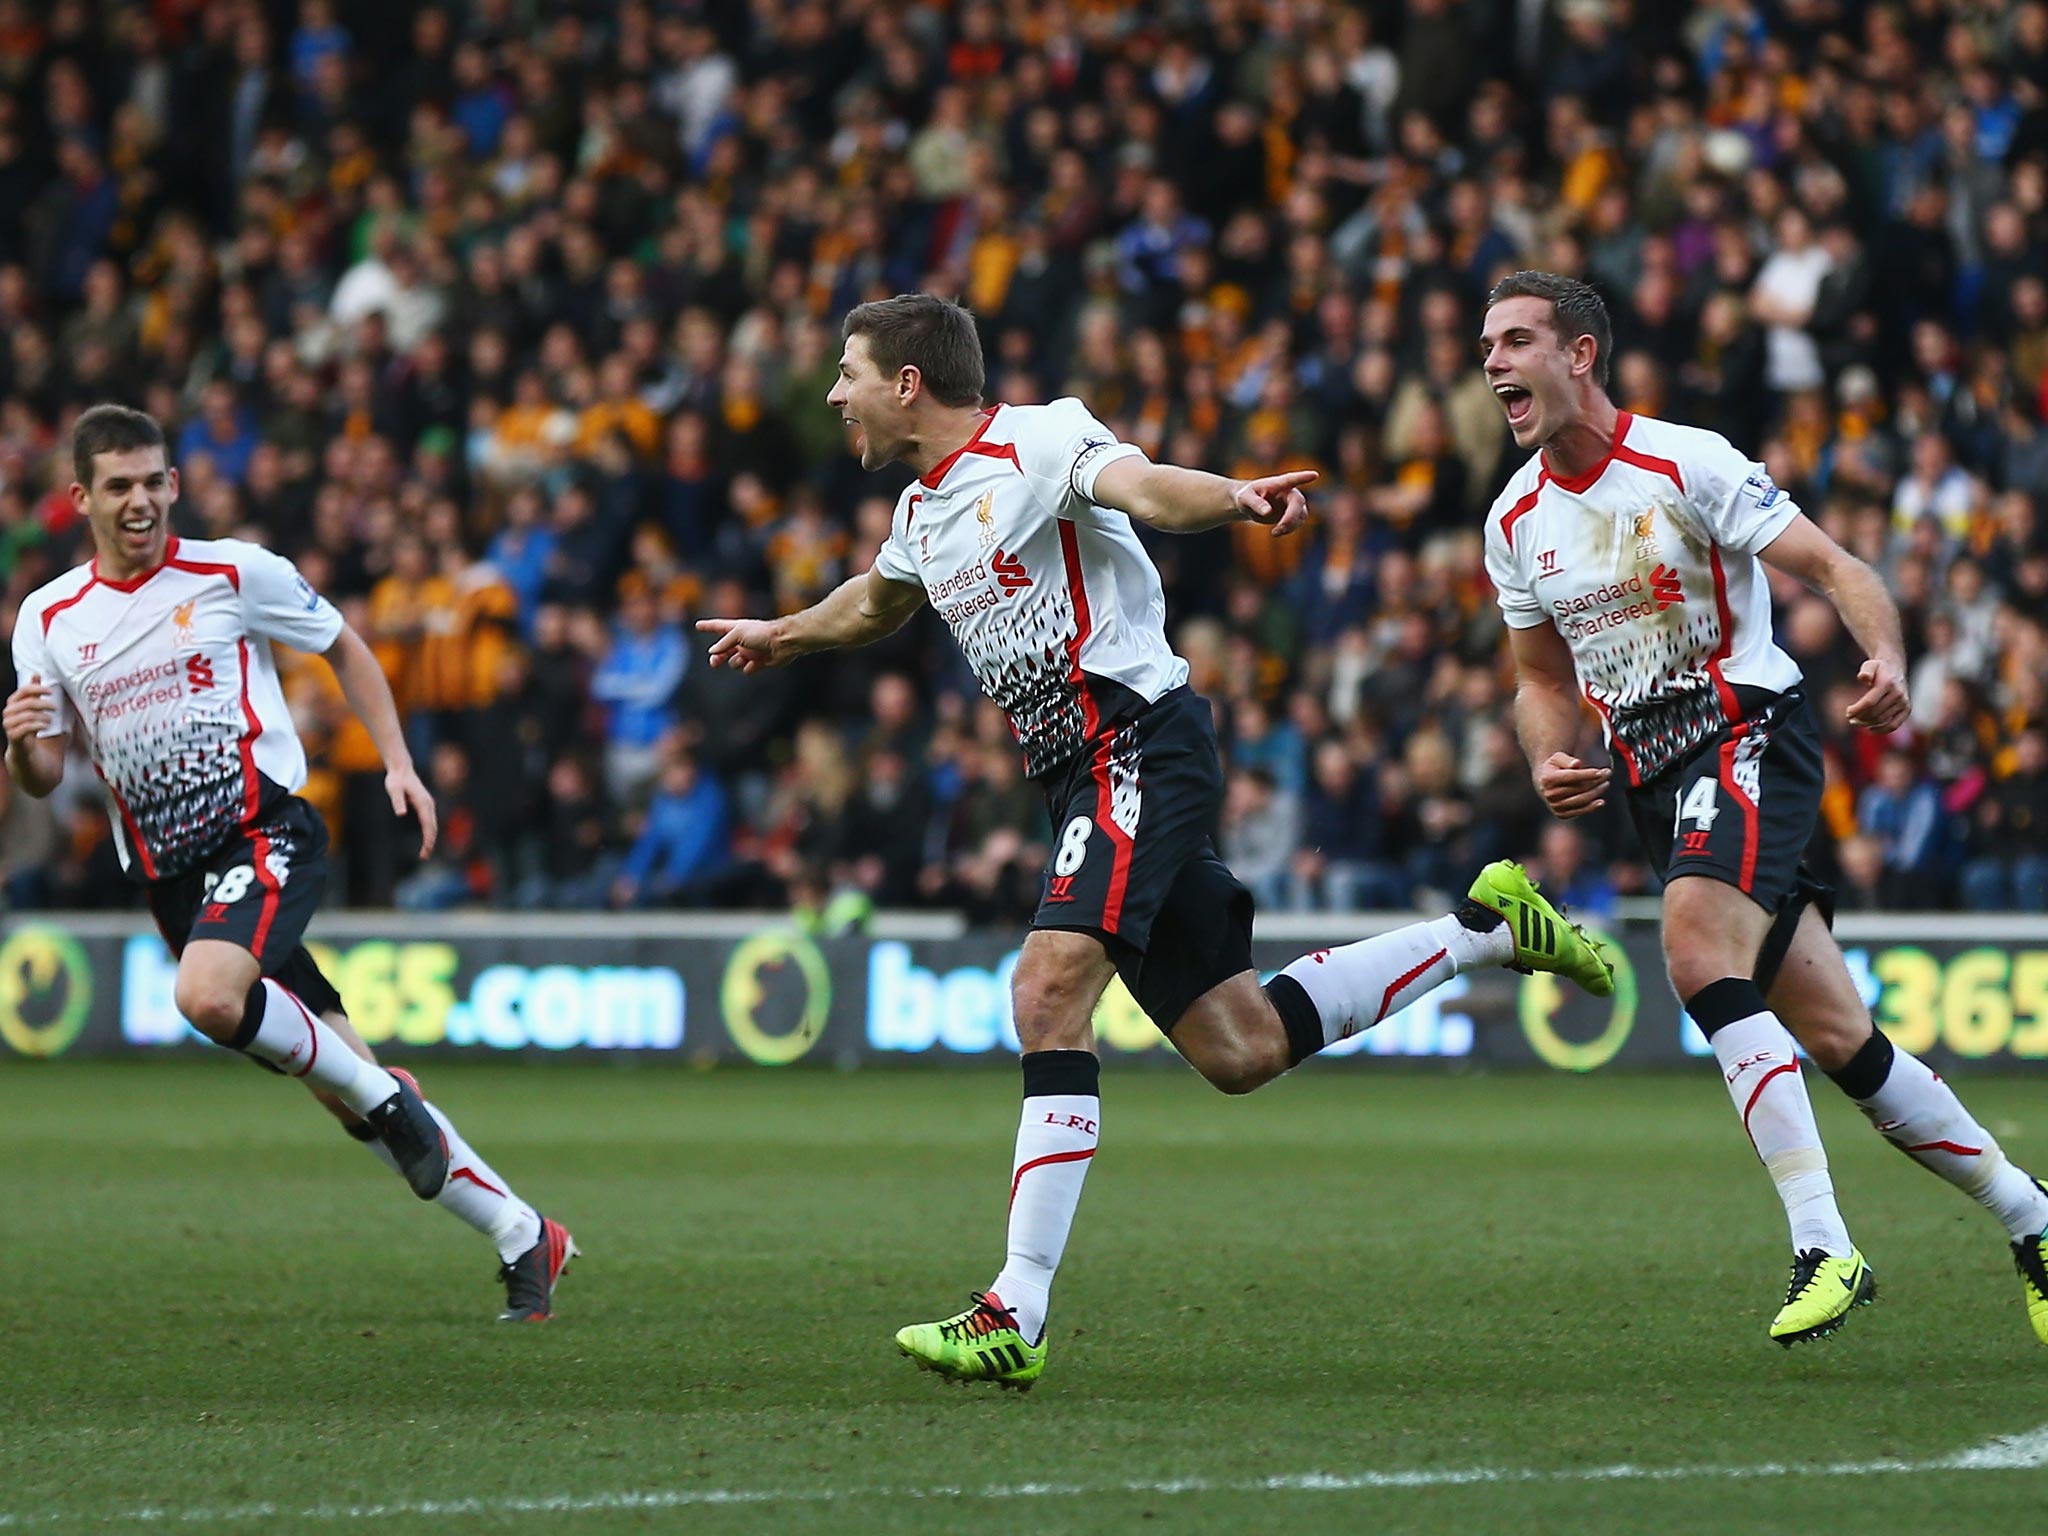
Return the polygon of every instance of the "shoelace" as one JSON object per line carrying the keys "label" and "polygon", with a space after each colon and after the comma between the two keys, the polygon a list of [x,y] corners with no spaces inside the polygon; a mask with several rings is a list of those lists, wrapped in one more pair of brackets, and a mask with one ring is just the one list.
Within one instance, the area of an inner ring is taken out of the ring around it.
{"label": "shoelace", "polygon": [[1791,1277],[1786,1296],[1786,1305],[1792,1304],[1814,1281],[1827,1256],[1815,1248],[1797,1254],[1793,1263]]}
{"label": "shoelace", "polygon": [[949,1341],[971,1338],[979,1338],[999,1328],[1018,1329],[1014,1313],[1007,1308],[992,1304],[986,1294],[972,1291],[970,1295],[975,1305],[969,1311],[940,1325],[941,1337]]}
{"label": "shoelace", "polygon": [[2016,1241],[2012,1245],[2016,1269],[2043,1297],[2048,1297],[2048,1264],[2043,1261],[2041,1239],[2036,1238]]}

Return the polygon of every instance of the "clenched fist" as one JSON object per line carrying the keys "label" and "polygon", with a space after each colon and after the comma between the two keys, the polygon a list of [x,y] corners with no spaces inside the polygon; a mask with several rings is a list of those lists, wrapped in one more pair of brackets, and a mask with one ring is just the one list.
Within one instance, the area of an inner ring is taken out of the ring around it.
{"label": "clenched fist", "polygon": [[1602,806],[1611,775],[1610,767],[1589,766],[1569,754],[1558,752],[1552,754],[1536,767],[1533,777],[1537,791],[1552,814],[1561,819],[1574,819]]}

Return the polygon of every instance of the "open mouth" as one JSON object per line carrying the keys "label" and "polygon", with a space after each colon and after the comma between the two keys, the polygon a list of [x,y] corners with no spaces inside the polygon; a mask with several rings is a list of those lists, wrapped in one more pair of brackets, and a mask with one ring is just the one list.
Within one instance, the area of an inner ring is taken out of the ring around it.
{"label": "open mouth", "polygon": [[1520,426],[1526,421],[1533,409],[1533,397],[1527,389],[1513,384],[1495,385],[1495,394],[1502,404],[1511,426]]}
{"label": "open mouth", "polygon": [[153,516],[124,518],[120,524],[121,531],[132,538],[146,538],[153,534],[157,526],[157,520]]}

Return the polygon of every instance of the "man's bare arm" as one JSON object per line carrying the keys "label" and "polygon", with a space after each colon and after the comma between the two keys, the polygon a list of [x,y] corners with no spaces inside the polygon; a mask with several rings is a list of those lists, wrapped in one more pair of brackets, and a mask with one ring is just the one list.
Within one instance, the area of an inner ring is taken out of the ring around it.
{"label": "man's bare arm", "polygon": [[1517,674],[1514,710],[1517,734],[1530,765],[1535,788],[1553,814],[1568,820],[1602,806],[1610,777],[1609,767],[1586,765],[1578,755],[1585,737],[1585,722],[1576,670],[1568,645],[1550,623],[1509,630]]}
{"label": "man's bare arm", "polygon": [[1886,734],[1905,722],[1910,712],[1902,628],[1898,611],[1879,575],[1801,513],[1759,555],[1764,562],[1820,591],[1828,598],[1867,657],[1858,675],[1868,690],[1849,707],[1846,718],[1851,725]]}
{"label": "man's bare arm", "polygon": [[1094,501],[1166,532],[1195,533],[1246,519],[1269,526],[1276,537],[1290,533],[1305,521],[1309,512],[1303,490],[1318,478],[1316,471],[1294,471],[1241,482],[1175,465],[1154,464],[1141,457],[1129,456],[1112,462],[1099,472],[1093,486]]}
{"label": "man's bare arm", "polygon": [[409,810],[418,817],[422,835],[421,859],[430,855],[437,840],[437,810],[413,763],[389,683],[372,650],[346,622],[325,655],[348,702],[369,733],[386,767],[386,790],[395,815],[404,816]]}
{"label": "man's bare arm", "polygon": [[711,666],[735,665],[743,672],[784,665],[811,652],[869,644],[898,630],[925,601],[923,586],[890,580],[871,567],[867,573],[850,578],[819,602],[795,614],[776,619],[710,618],[697,620],[696,629],[717,636],[707,656]]}

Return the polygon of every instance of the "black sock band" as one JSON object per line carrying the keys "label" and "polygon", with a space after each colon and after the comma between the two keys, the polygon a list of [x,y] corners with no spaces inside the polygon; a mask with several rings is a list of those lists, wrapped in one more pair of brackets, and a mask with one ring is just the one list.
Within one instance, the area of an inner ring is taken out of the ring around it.
{"label": "black sock band", "polygon": [[368,1143],[376,1142],[380,1139],[377,1132],[366,1122],[360,1120],[343,1126],[348,1135],[359,1142]]}
{"label": "black sock band", "polygon": [[1469,898],[1461,899],[1453,910],[1453,914],[1462,926],[1472,932],[1487,932],[1504,924],[1507,920],[1504,913]]}
{"label": "black sock band", "polygon": [[226,1043],[228,1048],[244,1052],[255,1039],[264,1017],[266,992],[261,979],[251,986],[247,996],[244,1014],[235,1035]]}
{"label": "black sock band", "polygon": [[1286,1033],[1290,1068],[1320,1051],[1326,1042],[1319,1012],[1303,986],[1292,977],[1280,973],[1264,986],[1264,992],[1281,1020]]}
{"label": "black sock band", "polygon": [[1843,1066],[1826,1074],[1852,1100],[1863,1101],[1873,1097],[1883,1086],[1891,1072],[1896,1052],[1893,1045],[1883,1031],[1873,1027],[1871,1036]]}
{"label": "black sock band", "polygon": [[1023,1097],[1028,1098],[1053,1095],[1077,1095],[1099,1097],[1099,1060],[1093,1052],[1081,1050],[1048,1050],[1022,1054],[1020,1058],[1023,1075]]}
{"label": "black sock band", "polygon": [[1685,1008],[1709,1041],[1719,1029],[1745,1018],[1770,1011],[1761,991],[1751,978],[1731,976],[1712,982],[1685,1001]]}

